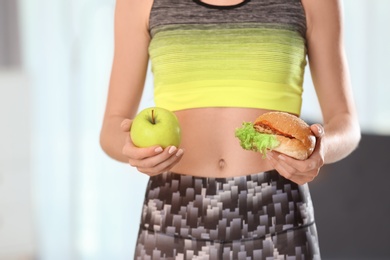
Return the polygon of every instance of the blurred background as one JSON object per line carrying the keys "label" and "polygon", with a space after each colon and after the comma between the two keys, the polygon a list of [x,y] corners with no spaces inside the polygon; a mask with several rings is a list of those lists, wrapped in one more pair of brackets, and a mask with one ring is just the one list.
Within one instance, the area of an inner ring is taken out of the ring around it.
{"label": "blurred background", "polygon": [[[146,178],[129,167],[109,159],[100,149],[98,139],[106,97],[113,51],[113,30],[114,0],[0,0],[0,260],[119,260],[132,258]],[[360,146],[350,157],[338,163],[324,167],[320,176],[310,185],[315,206],[323,259],[390,259],[390,226],[388,218],[390,214],[389,188],[390,180],[390,152],[390,88],[389,84],[390,62],[390,29],[390,0],[344,0],[345,40],[354,93],[359,113],[363,136]],[[321,122],[321,115],[307,69],[302,117],[309,122]],[[152,106],[152,78],[149,73],[141,107]]]}

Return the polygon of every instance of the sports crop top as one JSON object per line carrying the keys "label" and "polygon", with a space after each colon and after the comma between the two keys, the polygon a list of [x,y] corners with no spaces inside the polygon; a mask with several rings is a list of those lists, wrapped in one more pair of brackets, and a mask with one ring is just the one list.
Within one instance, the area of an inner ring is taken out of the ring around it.
{"label": "sports crop top", "polygon": [[211,107],[239,107],[277,110],[300,114],[302,99],[304,70],[306,65],[306,18],[300,0],[244,0],[240,4],[229,6],[218,6],[205,3],[200,0],[154,0],[150,15],[149,26],[151,38],[149,51],[154,79],[154,96],[156,105],[174,111],[192,108]]}

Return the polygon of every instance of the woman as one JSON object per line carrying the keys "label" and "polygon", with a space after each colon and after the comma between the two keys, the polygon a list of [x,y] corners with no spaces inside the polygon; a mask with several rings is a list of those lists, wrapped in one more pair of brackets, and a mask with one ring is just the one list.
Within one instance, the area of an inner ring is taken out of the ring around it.
{"label": "woman", "polygon": [[[115,24],[115,51],[106,110],[101,135],[101,144],[105,152],[116,160],[128,163],[150,177],[147,190],[135,255],[135,259],[248,259],[291,258],[319,259],[320,255],[313,211],[307,184],[315,178],[324,164],[335,162],[345,157],[355,149],[360,139],[360,132],[350,86],[348,71],[343,45],[340,1],[280,0],[275,1],[265,0],[117,0]],[[261,114],[273,110],[300,115],[303,77],[307,56],[323,116],[323,125],[315,124],[310,127],[317,138],[316,151],[306,160],[300,161],[269,151],[265,159],[258,153],[243,150],[234,136],[234,130],[245,121],[252,121]],[[149,58],[151,59],[155,82],[155,104],[175,112],[182,127],[182,144],[178,147],[158,147],[136,148],[128,137],[132,119],[136,115],[143,89]]]}

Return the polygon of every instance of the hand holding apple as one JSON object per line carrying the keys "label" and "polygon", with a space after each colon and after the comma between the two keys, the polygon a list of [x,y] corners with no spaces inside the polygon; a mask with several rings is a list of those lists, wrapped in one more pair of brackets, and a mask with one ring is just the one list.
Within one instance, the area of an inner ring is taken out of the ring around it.
{"label": "hand holding apple", "polygon": [[178,147],[181,142],[181,130],[179,122],[175,114],[169,110],[159,107],[151,107],[143,110],[137,114],[133,121],[131,126],[130,133],[131,139],[135,146],[140,147],[148,147],[158,145],[164,148],[169,146],[173,146]]}

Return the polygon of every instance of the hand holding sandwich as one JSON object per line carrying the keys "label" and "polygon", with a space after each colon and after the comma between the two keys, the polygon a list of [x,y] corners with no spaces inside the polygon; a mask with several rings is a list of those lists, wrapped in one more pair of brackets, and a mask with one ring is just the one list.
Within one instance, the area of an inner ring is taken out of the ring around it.
{"label": "hand holding sandwich", "polygon": [[235,135],[240,141],[242,148],[262,153],[270,162],[273,167],[283,176],[299,184],[303,184],[313,180],[318,174],[320,168],[324,163],[324,155],[322,141],[322,137],[324,134],[323,126],[317,124],[310,126],[297,116],[282,112],[269,112],[260,116],[252,123],[243,123],[241,128],[236,129]]}
{"label": "hand holding sandwich", "polygon": [[274,168],[278,171],[280,175],[300,185],[304,184],[313,180],[318,174],[320,169],[324,164],[324,154],[322,142],[322,139],[325,133],[323,128],[319,123],[309,126],[316,138],[316,145],[312,154],[307,159],[303,160],[298,160],[280,153],[272,151],[267,152],[266,156],[269,161]]}

